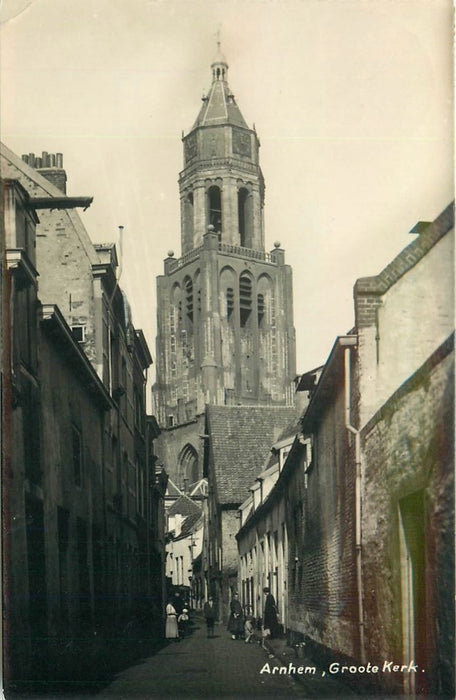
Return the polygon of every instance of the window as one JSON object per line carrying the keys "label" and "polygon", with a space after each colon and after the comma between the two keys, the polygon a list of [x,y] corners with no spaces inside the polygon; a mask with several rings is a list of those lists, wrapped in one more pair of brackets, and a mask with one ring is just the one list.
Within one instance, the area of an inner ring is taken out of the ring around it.
{"label": "window", "polygon": [[198,455],[194,447],[190,444],[186,444],[179,455],[179,471],[180,481],[182,485],[187,481],[187,483],[195,483],[198,479]]}
{"label": "window", "polygon": [[80,432],[74,424],[72,427],[72,442],[73,464],[73,473],[75,484],[78,486],[82,486],[83,467],[82,441],[82,437]]}
{"label": "window", "polygon": [[226,310],[227,318],[230,318],[234,310],[234,290],[231,288],[227,288],[226,291]]}
{"label": "window", "polygon": [[40,485],[42,477],[40,454],[40,419],[39,396],[38,389],[32,384],[28,382],[24,382],[22,397],[23,427],[24,455],[24,464],[26,477],[32,482]]}
{"label": "window", "polygon": [[86,327],[83,325],[72,325],[71,328],[72,334],[74,339],[79,343],[84,343],[86,339],[85,335],[86,333]]}
{"label": "window", "polygon": [[222,217],[221,196],[221,192],[219,186],[211,186],[208,191],[209,219],[208,223],[214,226],[216,232],[221,232],[222,228]]}
{"label": "window", "polygon": [[264,295],[262,294],[258,294],[257,296],[257,300],[258,322],[258,326],[261,326],[265,313],[265,306]]}
{"label": "window", "polygon": [[143,406],[142,393],[135,385],[134,390],[134,402],[135,422],[135,426],[138,430],[143,431]]}
{"label": "window", "polygon": [[245,188],[238,189],[238,217],[239,235],[240,245],[244,247],[251,247],[251,221],[252,217],[251,210],[251,199],[249,199],[249,191]]}
{"label": "window", "polygon": [[174,415],[171,414],[167,416],[167,427],[173,427],[174,425]]}
{"label": "window", "polygon": [[186,311],[186,315],[189,321],[193,324],[193,285],[192,281],[190,277],[186,277],[184,281],[185,305]]}

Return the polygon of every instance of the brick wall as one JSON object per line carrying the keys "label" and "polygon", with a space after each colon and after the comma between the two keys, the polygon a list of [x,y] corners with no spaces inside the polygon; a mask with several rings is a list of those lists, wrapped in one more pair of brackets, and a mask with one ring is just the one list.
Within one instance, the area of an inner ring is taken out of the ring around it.
{"label": "brick wall", "polygon": [[402,619],[405,614],[402,599],[404,583],[401,579],[400,500],[415,493],[423,492],[425,517],[424,554],[424,575],[425,597],[421,613],[425,621],[425,650],[415,649],[415,655],[421,654],[426,673],[418,673],[421,692],[446,693],[452,694],[454,681],[453,674],[454,650],[453,622],[454,617],[453,602],[454,581],[453,432],[454,358],[449,341],[438,350],[412,378],[400,388],[366,426],[362,433],[363,461],[365,465],[363,497],[363,561],[367,658],[373,660],[393,659],[404,660]]}
{"label": "brick wall", "polygon": [[289,628],[311,637],[314,641],[339,653],[351,656],[356,653],[357,644],[354,511],[354,494],[355,478],[354,467],[349,459],[350,451],[347,432],[344,425],[343,385],[339,382],[339,388],[322,414],[314,436],[313,465],[308,477],[306,490],[303,468],[297,470],[287,489],[288,506],[287,521],[289,544]]}

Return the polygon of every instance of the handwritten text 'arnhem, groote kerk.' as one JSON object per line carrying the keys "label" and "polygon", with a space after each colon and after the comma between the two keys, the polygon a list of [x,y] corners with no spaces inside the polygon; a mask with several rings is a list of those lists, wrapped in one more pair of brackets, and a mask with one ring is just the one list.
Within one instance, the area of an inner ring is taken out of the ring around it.
{"label": "handwritten text 'arnhem, groote kerk.'", "polygon": [[350,674],[350,675],[363,674],[394,673],[416,673],[420,670],[413,660],[408,664],[399,664],[392,661],[386,660],[381,663],[374,663],[368,662],[364,665],[343,665],[337,662],[331,663],[326,670],[319,670],[314,666],[297,666],[290,662],[288,665],[277,667],[266,662],[260,670],[260,674],[287,675],[314,675],[321,674],[321,676],[329,675]]}

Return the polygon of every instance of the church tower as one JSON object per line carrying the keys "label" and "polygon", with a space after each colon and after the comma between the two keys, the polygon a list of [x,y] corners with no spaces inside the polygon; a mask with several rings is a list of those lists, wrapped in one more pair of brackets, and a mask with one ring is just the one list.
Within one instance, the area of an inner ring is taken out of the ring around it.
{"label": "church tower", "polygon": [[228,65],[218,46],[218,52],[211,65],[212,82],[193,127],[183,137],[184,167],[179,177],[181,213],[181,258],[176,258],[171,250],[164,262],[164,274],[157,278],[157,324],[156,383],[154,387],[155,408],[163,433],[162,440],[167,446],[163,456],[167,470],[180,487],[200,476],[199,440],[205,404],[282,406],[293,404],[295,367],[295,340],[292,305],[292,272],[278,241],[271,252],[265,252],[263,211],[265,187],[259,161],[259,139],[254,128],[248,128],[228,84]]}

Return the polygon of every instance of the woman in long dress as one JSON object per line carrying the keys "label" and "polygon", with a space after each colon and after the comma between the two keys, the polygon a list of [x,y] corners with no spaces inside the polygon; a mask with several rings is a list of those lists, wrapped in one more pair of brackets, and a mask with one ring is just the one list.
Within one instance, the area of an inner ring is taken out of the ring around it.
{"label": "woman in long dress", "polygon": [[171,602],[168,602],[166,609],[166,618],[165,637],[168,639],[175,639],[179,638],[177,615],[176,610]]}

